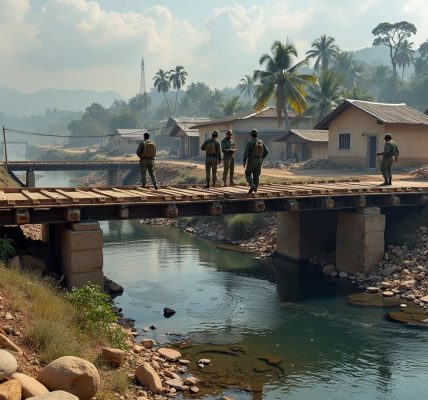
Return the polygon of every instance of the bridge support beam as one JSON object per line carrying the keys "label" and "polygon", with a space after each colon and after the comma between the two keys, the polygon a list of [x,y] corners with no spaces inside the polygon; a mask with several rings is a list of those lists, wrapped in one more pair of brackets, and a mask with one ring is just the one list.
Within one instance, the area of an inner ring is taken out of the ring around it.
{"label": "bridge support beam", "polygon": [[327,251],[335,250],[337,215],[336,211],[316,211],[294,212],[280,212],[278,216],[277,237],[277,254],[293,260],[300,261],[306,260],[313,255]]}
{"label": "bridge support beam", "polygon": [[35,187],[35,174],[33,170],[27,170],[26,173],[26,187]]}
{"label": "bridge support beam", "polygon": [[380,208],[372,207],[374,208],[361,208],[354,212],[342,211],[338,212],[336,255],[336,270],[351,273],[364,273],[368,271],[383,259],[385,242],[384,243],[385,223],[386,216],[382,214]]}
{"label": "bridge support beam", "polygon": [[106,185],[109,186],[121,186],[122,184],[122,182],[120,176],[120,169],[116,167],[117,168],[112,168],[107,170],[107,174]]}

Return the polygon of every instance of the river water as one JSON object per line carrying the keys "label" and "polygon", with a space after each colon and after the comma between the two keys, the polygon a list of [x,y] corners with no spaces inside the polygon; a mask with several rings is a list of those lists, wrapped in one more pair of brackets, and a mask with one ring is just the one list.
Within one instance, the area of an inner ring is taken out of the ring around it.
{"label": "river water", "polygon": [[[273,265],[262,264],[248,254],[219,249],[215,243],[195,237],[173,228],[141,225],[132,220],[116,223],[101,222],[105,240],[104,267],[106,275],[124,287],[125,293],[115,300],[126,316],[135,319],[139,329],[155,324],[158,328],[143,334],[161,343],[185,340],[211,347],[220,345],[240,347],[247,355],[232,361],[222,360],[226,374],[214,375],[219,383],[203,392],[203,399],[217,399],[223,394],[237,399],[272,399],[304,400],[309,399],[424,400],[428,398],[428,330],[412,328],[388,321],[385,317],[387,310],[380,308],[361,308],[346,304],[346,296],[356,290],[348,281],[328,282],[315,269],[294,265],[278,259]],[[273,359],[275,366],[269,369],[256,364],[264,357]],[[163,317],[163,307],[172,307],[177,313],[169,319]],[[38,184],[59,183],[46,174]],[[239,390],[235,386],[246,386],[248,391]]]}

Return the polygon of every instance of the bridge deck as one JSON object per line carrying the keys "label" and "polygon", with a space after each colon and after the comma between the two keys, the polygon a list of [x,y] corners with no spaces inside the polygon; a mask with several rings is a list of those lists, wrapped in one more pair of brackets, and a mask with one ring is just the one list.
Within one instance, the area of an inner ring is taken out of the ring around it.
{"label": "bridge deck", "polygon": [[39,188],[10,188],[0,189],[0,224],[59,222],[78,220],[102,220],[132,218],[151,218],[200,215],[213,215],[267,211],[330,209],[343,209],[370,206],[392,206],[425,204],[428,199],[428,184],[414,183],[407,185],[379,186],[374,183],[348,180],[346,181],[321,181],[309,183],[298,183],[262,185],[257,193],[248,195],[248,187],[243,185],[205,189],[200,186],[177,187],[165,186],[156,190],[134,186],[112,187]]}
{"label": "bridge deck", "polygon": [[8,161],[8,169],[14,171],[25,171],[29,170],[36,171],[52,171],[75,170],[102,170],[115,168],[126,169],[136,168],[139,164],[139,160],[101,160],[99,161]]}

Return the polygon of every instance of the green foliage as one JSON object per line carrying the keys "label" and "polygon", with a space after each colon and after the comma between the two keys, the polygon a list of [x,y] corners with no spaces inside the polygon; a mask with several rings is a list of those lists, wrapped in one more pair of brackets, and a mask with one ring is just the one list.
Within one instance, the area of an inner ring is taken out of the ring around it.
{"label": "green foliage", "polygon": [[5,237],[4,238],[0,238],[0,261],[2,262],[6,262],[15,256],[16,252],[14,247],[13,244],[13,240]]}
{"label": "green foliage", "polygon": [[256,229],[260,229],[263,218],[263,214],[238,214],[226,218],[225,225],[225,231],[228,236],[234,240],[238,240],[247,239],[251,237]]}
{"label": "green foliage", "polygon": [[324,71],[328,69],[333,63],[340,51],[339,47],[335,44],[335,40],[333,37],[323,34],[321,37],[313,41],[311,45],[312,49],[306,52],[308,58],[315,58],[315,64],[314,66],[315,70],[319,70]]}
{"label": "green foliage", "polygon": [[79,289],[74,288],[66,294],[66,297],[79,311],[77,318],[77,322],[82,331],[90,334],[96,337],[101,335],[107,338],[115,348],[126,348],[125,342],[126,336],[122,330],[114,324],[117,319],[111,308],[111,301],[108,295],[104,293],[99,286],[93,284],[89,284]]}
{"label": "green foliage", "polygon": [[137,127],[138,122],[136,117],[134,113],[129,112],[125,112],[125,113],[118,115],[112,117],[110,121],[109,128],[110,131],[114,131],[114,130],[122,128],[123,129],[133,129]]}

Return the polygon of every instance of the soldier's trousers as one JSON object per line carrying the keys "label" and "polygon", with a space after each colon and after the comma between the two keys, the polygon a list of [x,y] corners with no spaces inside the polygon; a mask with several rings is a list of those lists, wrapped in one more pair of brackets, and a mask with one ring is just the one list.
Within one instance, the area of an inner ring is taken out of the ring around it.
{"label": "soldier's trousers", "polygon": [[140,162],[140,166],[141,182],[142,186],[145,186],[147,182],[147,178],[146,176],[148,170],[153,185],[157,185],[157,182],[154,169],[154,160],[152,159],[141,159]]}
{"label": "soldier's trousers", "polygon": [[223,182],[226,183],[228,175],[229,175],[229,179],[231,184],[233,182],[234,174],[234,158],[232,157],[224,157],[223,162],[224,169],[223,174]]}
{"label": "soldier's trousers", "polygon": [[247,181],[251,188],[258,188],[259,184],[259,179],[261,172],[262,164],[258,163],[247,163],[247,165],[245,171],[245,177]]}
{"label": "soldier's trousers", "polygon": [[216,157],[206,157],[205,162],[206,180],[208,183],[211,179],[211,173],[212,175],[212,182],[216,184],[217,178],[217,169],[218,161]]}
{"label": "soldier's trousers", "polygon": [[381,171],[382,175],[386,181],[389,181],[392,177],[392,171],[393,157],[389,157],[387,158],[383,158],[381,162]]}

